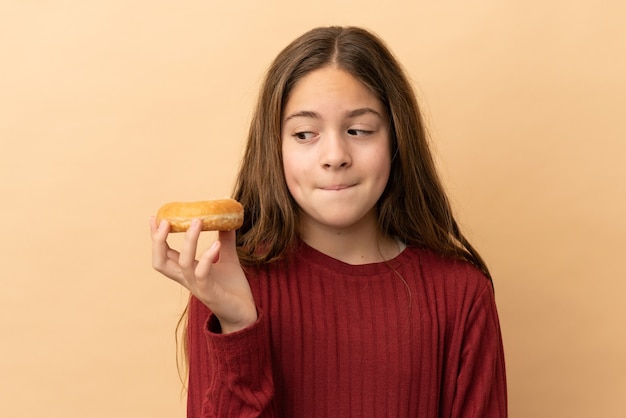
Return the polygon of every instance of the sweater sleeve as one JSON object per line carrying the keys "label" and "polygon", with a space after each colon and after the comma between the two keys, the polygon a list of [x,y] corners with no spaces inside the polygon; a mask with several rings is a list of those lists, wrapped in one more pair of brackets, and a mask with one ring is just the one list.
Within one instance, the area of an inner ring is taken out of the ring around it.
{"label": "sweater sleeve", "polygon": [[465,327],[455,394],[452,409],[452,418],[507,418],[507,393],[505,371],[504,354],[500,327],[495,302],[494,294],[490,285],[486,285],[478,296],[470,310]]}
{"label": "sweater sleeve", "polygon": [[189,307],[187,338],[189,359],[189,370],[187,416],[191,418],[230,417],[275,417],[273,408],[274,390],[268,332],[261,312],[257,322],[246,329],[230,334],[220,334],[219,322],[200,301],[192,296]]}

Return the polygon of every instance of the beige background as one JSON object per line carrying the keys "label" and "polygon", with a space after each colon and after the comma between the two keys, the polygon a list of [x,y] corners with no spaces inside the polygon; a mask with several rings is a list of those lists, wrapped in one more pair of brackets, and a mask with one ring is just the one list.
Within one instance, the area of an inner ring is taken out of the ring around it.
{"label": "beige background", "polygon": [[322,1],[308,3],[281,1],[5,1],[0,4],[0,183],[2,235],[0,242],[0,417],[182,417],[185,412],[175,365],[174,327],[187,295],[151,269],[147,220],[163,201],[221,197],[230,193],[258,84],[270,60],[287,42],[315,25],[348,24],[369,27],[386,39],[414,79],[431,131],[442,172],[462,224],[493,270],[507,354],[511,417],[625,417],[626,409],[625,267],[623,263],[626,203],[626,36],[623,1],[561,0],[499,1]]}

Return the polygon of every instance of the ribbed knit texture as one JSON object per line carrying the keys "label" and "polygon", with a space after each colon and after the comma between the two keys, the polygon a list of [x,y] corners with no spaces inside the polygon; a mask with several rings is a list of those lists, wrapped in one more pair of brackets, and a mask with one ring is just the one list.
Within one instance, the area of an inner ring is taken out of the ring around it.
{"label": "ribbed knit texture", "polygon": [[506,385],[501,334],[491,285],[481,272],[465,263],[442,258],[432,253],[409,246],[396,258],[386,263],[350,265],[331,258],[302,243],[289,261],[245,269],[259,310],[259,321],[247,329],[228,335],[219,334],[219,323],[197,299],[191,299],[189,322],[190,373],[189,378],[188,417],[395,417],[452,417],[501,418],[507,415]]}

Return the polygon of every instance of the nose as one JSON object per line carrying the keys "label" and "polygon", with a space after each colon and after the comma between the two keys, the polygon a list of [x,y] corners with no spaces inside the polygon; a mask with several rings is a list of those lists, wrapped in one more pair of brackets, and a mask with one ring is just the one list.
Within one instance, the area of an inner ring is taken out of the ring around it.
{"label": "nose", "polygon": [[347,141],[341,134],[326,134],[320,142],[320,160],[322,167],[330,169],[350,167],[351,163],[351,155]]}

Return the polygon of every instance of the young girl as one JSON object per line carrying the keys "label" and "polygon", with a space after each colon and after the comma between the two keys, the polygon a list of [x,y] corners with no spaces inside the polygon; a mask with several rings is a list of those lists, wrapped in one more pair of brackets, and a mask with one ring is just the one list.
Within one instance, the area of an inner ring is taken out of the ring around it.
{"label": "young girl", "polygon": [[270,65],[250,128],[246,151],[233,195],[245,208],[245,224],[236,232],[219,232],[219,239],[196,260],[200,224],[196,221],[186,234],[179,253],[167,246],[168,224],[151,221],[154,268],[190,290],[186,343],[189,362],[188,417],[507,417],[507,404],[503,347],[490,275],[483,260],[460,232],[435,169],[414,93],[399,64],[379,38],[360,28],[325,27],[309,31],[287,46]]}

